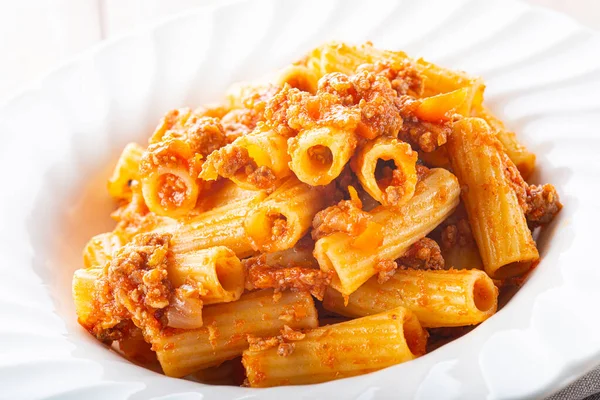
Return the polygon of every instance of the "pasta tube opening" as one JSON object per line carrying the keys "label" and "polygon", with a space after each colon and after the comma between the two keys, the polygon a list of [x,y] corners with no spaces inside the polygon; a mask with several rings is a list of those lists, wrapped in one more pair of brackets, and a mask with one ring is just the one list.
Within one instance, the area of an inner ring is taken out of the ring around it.
{"label": "pasta tube opening", "polygon": [[[250,214],[246,220],[246,229],[254,244],[259,248],[273,248],[279,244],[287,243],[292,241],[294,222],[294,217],[290,215],[288,221],[288,216],[279,211],[264,209],[259,209]],[[287,247],[293,247],[293,242],[292,244]],[[277,247],[286,247],[284,245]]]}
{"label": "pasta tube opening", "polygon": [[532,263],[528,261],[524,261],[522,262],[514,262],[500,267],[494,272],[493,277],[496,279],[504,279],[512,277],[521,275],[528,271],[531,267]]}
{"label": "pasta tube opening", "polygon": [[496,288],[491,279],[487,279],[484,277],[480,277],[476,279],[473,285],[473,296],[472,296],[475,307],[479,310],[483,312],[490,312],[491,310],[496,308],[497,302],[497,297]]}
{"label": "pasta tube opening", "polygon": [[337,178],[352,155],[356,146],[356,140],[354,133],[327,127],[304,130],[297,136],[291,139],[289,145],[289,151],[291,158],[290,169],[294,171],[299,180],[310,185],[325,185]]}
{"label": "pasta tube opening", "polygon": [[317,145],[310,147],[307,151],[307,156],[309,160],[309,164],[312,169],[316,172],[322,172],[326,173],[331,167],[333,163],[333,154],[330,148],[322,145]]}
{"label": "pasta tube opening", "polygon": [[[257,140],[255,144],[250,138],[243,138],[239,140],[248,153],[248,159],[246,164],[240,167],[230,179],[239,186],[246,189],[263,189],[271,187],[277,178],[276,174],[277,170],[286,168],[273,168],[271,155],[267,146],[263,147],[261,141]],[[285,140],[275,140],[284,144]],[[278,146],[273,146],[274,150]]]}
{"label": "pasta tube opening", "polygon": [[150,210],[160,215],[175,216],[185,215],[195,207],[199,192],[199,188],[195,179],[185,170],[176,168],[167,168],[159,167],[157,171],[143,178],[142,191],[145,200]]}
{"label": "pasta tube opening", "polygon": [[359,150],[356,156],[351,164],[363,188],[376,200],[385,205],[398,206],[407,202],[414,194],[417,181],[416,167],[417,155],[407,143],[388,138],[381,138],[373,142],[369,143]]}
{"label": "pasta tube opening", "polygon": [[240,261],[233,251],[224,246],[217,246],[211,248],[179,253],[174,253],[174,262],[169,268],[169,277],[176,286],[194,284],[201,292],[201,298],[205,304],[228,302],[238,300],[244,290],[245,272]]}
{"label": "pasta tube opening", "polygon": [[416,169],[414,174],[408,174],[402,169],[403,165],[394,159],[378,158],[375,166],[374,177],[379,190],[381,199],[384,204],[392,204],[397,205],[397,203],[391,202],[390,196],[393,192],[398,198],[398,202],[402,203],[405,198],[410,198],[414,192],[414,188],[416,184],[416,179],[411,184],[405,185],[409,179],[412,181],[413,176],[416,178]]}
{"label": "pasta tube opening", "polygon": [[215,263],[215,271],[217,280],[222,288],[225,292],[235,293],[240,292],[240,288],[242,288],[244,284],[244,275],[241,270],[241,264],[238,258],[234,256],[232,257],[217,259]]}
{"label": "pasta tube opening", "polygon": [[402,326],[403,335],[408,348],[414,357],[418,357],[426,353],[427,336],[424,336],[423,329],[416,316],[411,313],[406,313],[404,322]]}
{"label": "pasta tube opening", "polygon": [[317,212],[323,208],[331,196],[332,186],[316,188],[307,185],[292,177],[287,180],[263,202],[258,205],[253,209],[249,211],[244,222],[244,230],[249,237],[255,250],[266,252],[280,251],[291,248],[307,233],[311,226],[312,220]]}

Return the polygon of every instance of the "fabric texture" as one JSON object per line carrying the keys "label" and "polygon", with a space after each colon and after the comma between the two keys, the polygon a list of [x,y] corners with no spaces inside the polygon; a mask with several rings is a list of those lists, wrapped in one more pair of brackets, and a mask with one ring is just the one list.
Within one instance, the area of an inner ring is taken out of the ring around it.
{"label": "fabric texture", "polygon": [[568,386],[547,398],[546,400],[600,400],[600,366],[586,375]]}

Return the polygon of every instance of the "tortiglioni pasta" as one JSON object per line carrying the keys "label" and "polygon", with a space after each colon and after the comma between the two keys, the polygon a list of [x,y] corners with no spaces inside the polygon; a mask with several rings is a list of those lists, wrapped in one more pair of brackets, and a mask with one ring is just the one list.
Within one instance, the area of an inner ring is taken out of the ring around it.
{"label": "tortiglioni pasta", "polygon": [[131,143],[125,147],[108,182],[108,192],[119,205],[112,215],[117,223],[114,231],[96,234],[84,248],[82,268],[73,275],[72,290],[78,322],[101,342],[115,345],[126,356],[173,377],[185,377],[209,384],[244,384],[251,387],[310,384],[359,375],[413,360],[448,339],[443,330],[471,329],[496,313],[501,291],[522,281],[540,258],[532,232],[549,224],[562,207],[553,185],[532,185],[525,181],[535,168],[535,155],[525,149],[483,103],[484,84],[481,78],[409,57],[404,52],[376,49],[370,42],[358,46],[331,41],[259,82],[233,84],[220,103],[175,109],[167,113],[150,136],[147,147]]}

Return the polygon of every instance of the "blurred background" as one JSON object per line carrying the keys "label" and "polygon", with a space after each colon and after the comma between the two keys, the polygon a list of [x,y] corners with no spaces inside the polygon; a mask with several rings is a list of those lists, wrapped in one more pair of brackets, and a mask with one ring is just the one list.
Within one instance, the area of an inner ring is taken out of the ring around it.
{"label": "blurred background", "polygon": [[[37,78],[63,61],[105,39],[128,32],[142,25],[151,23],[177,13],[202,5],[218,2],[220,0],[17,0],[0,0],[0,52],[3,56],[0,65],[0,102],[8,97],[20,87]],[[600,30],[600,0],[524,0],[528,3],[549,8],[569,15],[592,29]]]}

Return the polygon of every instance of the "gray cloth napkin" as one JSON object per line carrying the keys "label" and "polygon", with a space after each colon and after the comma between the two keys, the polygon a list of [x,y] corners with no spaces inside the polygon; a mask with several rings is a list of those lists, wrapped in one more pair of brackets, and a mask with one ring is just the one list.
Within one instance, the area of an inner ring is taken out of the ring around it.
{"label": "gray cloth napkin", "polygon": [[600,367],[597,368],[565,388],[547,398],[546,400],[600,400]]}

